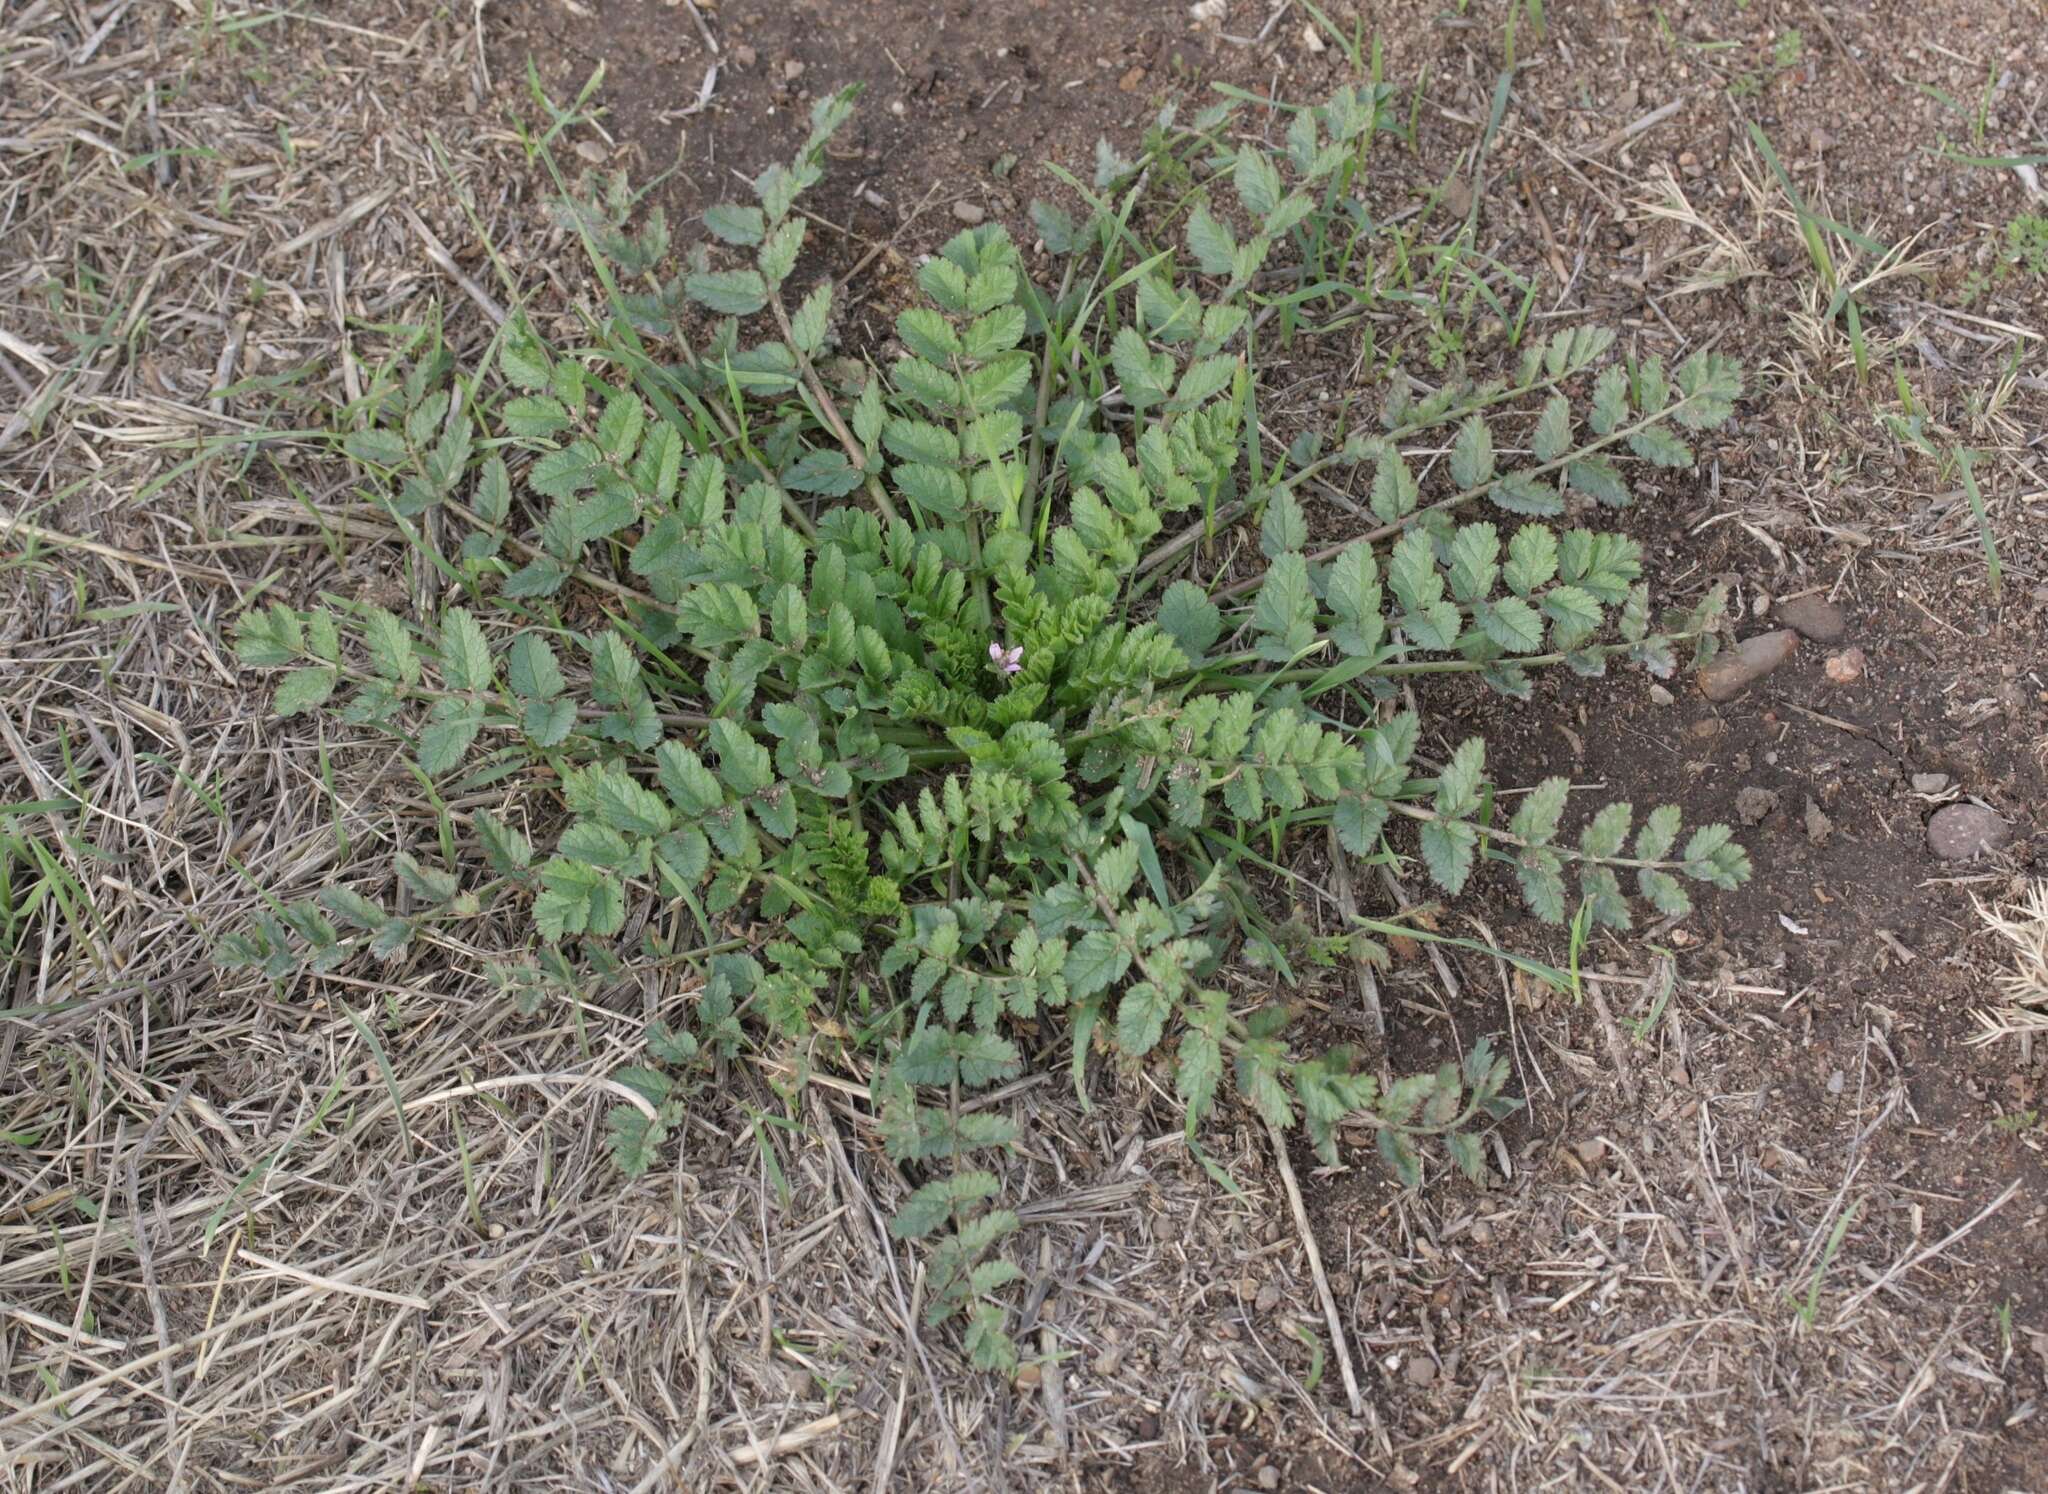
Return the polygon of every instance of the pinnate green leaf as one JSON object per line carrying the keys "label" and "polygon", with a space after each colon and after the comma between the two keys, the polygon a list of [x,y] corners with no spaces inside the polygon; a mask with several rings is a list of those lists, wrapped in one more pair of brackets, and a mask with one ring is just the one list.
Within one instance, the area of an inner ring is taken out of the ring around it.
{"label": "pinnate green leaf", "polygon": [[1474,489],[1487,482],[1493,477],[1495,469],[1495,452],[1491,433],[1485,421],[1475,413],[1464,421],[1452,446],[1449,462],[1453,482],[1462,490]]}
{"label": "pinnate green leaf", "polygon": [[1695,457],[1690,447],[1665,427],[1653,425],[1632,433],[1628,439],[1628,445],[1636,455],[1660,467],[1678,469],[1689,468],[1694,465]]}
{"label": "pinnate green leaf", "polygon": [[758,244],[766,233],[766,219],[761,209],[751,205],[720,203],[705,210],[703,218],[706,228],[717,237],[731,244],[748,247]]}
{"label": "pinnate green leaf", "polygon": [[1632,822],[1632,806],[1623,800],[1605,805],[1581,832],[1580,849],[1587,857],[1610,858],[1620,855]]}
{"label": "pinnate green leaf", "polygon": [[1257,594],[1253,612],[1254,627],[1260,636],[1256,648],[1260,657],[1276,662],[1288,663],[1314,645],[1316,637],[1314,597],[1304,559],[1298,552],[1286,552],[1273,561]]}
{"label": "pinnate green leaf", "polygon": [[314,710],[325,704],[332,694],[338,678],[338,671],[330,667],[296,668],[284,676],[275,693],[274,708],[280,717],[288,717]]}
{"label": "pinnate green leaf", "polygon": [[1238,247],[1230,229],[1212,215],[1205,201],[1197,204],[1188,221],[1186,236],[1188,247],[1204,273],[1211,275],[1231,275]]}
{"label": "pinnate green leaf", "polygon": [[694,300],[721,315],[744,316],[760,311],[767,304],[767,287],[761,275],[753,270],[698,271],[687,276],[684,284],[685,292]]}
{"label": "pinnate green leaf", "polygon": [[1423,859],[1433,881],[1446,892],[1454,896],[1461,893],[1474,867],[1479,839],[1477,829],[1466,821],[1438,820],[1424,823],[1421,831],[1420,842]]}
{"label": "pinnate green leaf", "polygon": [[1552,776],[1541,781],[1525,798],[1511,820],[1510,828],[1514,834],[1534,844],[1546,844],[1556,835],[1569,794],[1570,784],[1568,777]]}
{"label": "pinnate green leaf", "polygon": [[1114,934],[1105,930],[1097,930],[1083,935],[1071,945],[1063,969],[1063,977],[1072,996],[1079,998],[1090,996],[1111,986],[1130,968],[1129,948]]}
{"label": "pinnate green leaf", "polygon": [[1552,580],[1557,573],[1559,554],[1556,536],[1549,528],[1539,525],[1526,525],[1517,530],[1509,543],[1507,563],[1503,570],[1503,580],[1512,592],[1525,597]]}
{"label": "pinnate green leaf", "polygon": [[1516,874],[1526,904],[1539,919],[1552,924],[1562,923],[1566,917],[1565,902],[1566,893],[1561,859],[1557,852],[1546,847],[1532,847],[1522,851],[1516,859]]}
{"label": "pinnate green leaf", "polygon": [[1384,448],[1377,460],[1370,501],[1373,514],[1384,523],[1392,524],[1415,510],[1419,496],[1419,486],[1398,450]]}
{"label": "pinnate green leaf", "polygon": [[1629,506],[1634,500],[1628,484],[1611,462],[1600,456],[1590,456],[1570,463],[1565,470],[1569,485],[1607,507],[1620,508]]}
{"label": "pinnate green leaf", "polygon": [[1159,1042],[1172,1006],[1171,996],[1150,981],[1141,981],[1126,989],[1120,1000],[1118,1010],[1118,1047],[1128,1057],[1139,1057],[1149,1053]]}
{"label": "pinnate green leaf", "polygon": [[1572,425],[1569,401],[1563,394],[1551,396],[1546,403],[1532,437],[1532,449],[1539,462],[1547,463],[1559,460],[1572,446]]}
{"label": "pinnate green leaf", "polygon": [[1168,587],[1162,598],[1157,620],[1161,628],[1175,639],[1190,660],[1200,660],[1221,636],[1223,622],[1220,609],[1201,588],[1183,579]]}
{"label": "pinnate green leaf", "polygon": [[436,701],[420,734],[418,756],[420,768],[430,776],[438,777],[456,767],[475,739],[482,725],[482,706],[474,700],[444,698]]}
{"label": "pinnate green leaf", "polygon": [[1649,814],[1637,833],[1634,850],[1635,858],[1642,860],[1662,860],[1668,856],[1681,827],[1682,813],[1678,806],[1668,804],[1658,807]]}
{"label": "pinnate green leaf", "polygon": [[441,669],[444,686],[457,690],[482,690],[490,688],[493,682],[493,669],[488,645],[481,628],[471,613],[462,608],[450,608],[443,615],[441,633]]}
{"label": "pinnate green leaf", "polygon": [[1476,610],[1476,619],[1486,637],[1498,647],[1511,654],[1535,653],[1542,647],[1543,627],[1541,618],[1534,607],[1520,597],[1510,596],[1492,602],[1479,604]]}
{"label": "pinnate green leaf", "polygon": [[1376,653],[1383,642],[1385,627],[1382,593],[1371,547],[1361,541],[1346,548],[1332,562],[1326,582],[1327,601],[1337,620],[1330,636],[1340,651],[1351,657],[1369,657]]}
{"label": "pinnate green leaf", "polygon": [[1298,500],[1291,489],[1279,488],[1269,502],[1261,526],[1261,551],[1270,560],[1286,552],[1304,550],[1308,539],[1308,527]]}
{"label": "pinnate green leaf", "polygon": [[1111,360],[1126,400],[1133,410],[1141,411],[1168,398],[1171,387],[1173,364],[1169,354],[1151,354],[1143,338],[1134,327],[1127,325],[1120,329],[1112,345]]}

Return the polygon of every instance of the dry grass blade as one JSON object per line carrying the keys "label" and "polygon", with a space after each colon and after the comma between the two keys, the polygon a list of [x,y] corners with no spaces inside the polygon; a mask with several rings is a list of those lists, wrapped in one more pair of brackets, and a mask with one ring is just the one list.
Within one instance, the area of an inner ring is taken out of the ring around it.
{"label": "dry grass blade", "polygon": [[1989,904],[1973,896],[1972,902],[1985,927],[2010,946],[2009,965],[1995,977],[2006,1003],[1995,1009],[1977,1011],[1974,1015],[1981,1029],[1972,1039],[1980,1044],[2014,1036],[2029,1044],[2035,1035],[2048,1031],[2048,880],[2031,882],[2022,896],[2010,905]]}

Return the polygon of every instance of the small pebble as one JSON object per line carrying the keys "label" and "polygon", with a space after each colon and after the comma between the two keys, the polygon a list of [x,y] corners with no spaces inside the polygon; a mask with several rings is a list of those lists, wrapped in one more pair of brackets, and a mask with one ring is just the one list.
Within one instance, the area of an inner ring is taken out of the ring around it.
{"label": "small pebble", "polygon": [[1042,1371],[1040,1365],[1028,1362],[1017,1369],[1014,1383],[1020,1391],[1027,1391],[1037,1388],[1042,1378]]}
{"label": "small pebble", "polygon": [[986,212],[981,206],[971,201],[961,200],[954,203],[952,207],[953,216],[962,223],[969,225],[977,225],[983,222],[986,217]]}
{"label": "small pebble", "polygon": [[1651,701],[1658,706],[1669,706],[1675,703],[1675,696],[1662,685],[1654,682],[1649,686],[1648,693]]}
{"label": "small pebble", "polygon": [[1270,1312],[1279,1305],[1283,1295],[1277,1282],[1269,1281],[1259,1288],[1255,1301],[1255,1308],[1262,1313]]}
{"label": "small pebble", "polygon": [[1428,1386],[1433,1382],[1436,1372],[1436,1365],[1426,1354],[1415,1354],[1410,1357],[1405,1366],[1405,1376],[1410,1384],[1419,1388]]}
{"label": "small pebble", "polygon": [[1927,794],[1939,794],[1948,788],[1951,781],[1949,775],[1942,773],[1916,773],[1911,776],[1911,786],[1916,793]]}
{"label": "small pebble", "polygon": [[1831,682],[1843,685],[1852,684],[1861,679],[1865,671],[1867,661],[1863,651],[1858,647],[1853,646],[1836,654],[1830,655],[1825,663],[1825,673]]}
{"label": "small pebble", "polygon": [[1793,657],[1798,646],[1798,635],[1789,629],[1782,629],[1745,639],[1734,649],[1721,653],[1700,669],[1697,676],[1700,689],[1707,698],[1718,703],[1733,700],[1755,682]]}
{"label": "small pebble", "polygon": [[1258,1484],[1262,1489],[1269,1490],[1277,1489],[1281,1481],[1280,1471],[1275,1467],[1269,1464],[1259,1468],[1256,1476]]}
{"label": "small pebble", "polygon": [[790,59],[783,64],[782,71],[785,80],[793,82],[800,78],[806,70],[806,65],[800,60]]}
{"label": "small pebble", "polygon": [[2012,827],[1994,811],[1976,804],[1956,803],[1938,810],[1928,822],[1927,837],[1930,848],[1936,856],[1946,860],[1966,860],[2003,846],[2011,839]]}
{"label": "small pebble", "polygon": [[1824,846],[1834,830],[1833,823],[1813,799],[1809,798],[1805,802],[1804,825],[1809,841],[1816,846]]}
{"label": "small pebble", "polygon": [[1825,644],[1838,643],[1847,633],[1847,616],[1839,606],[1816,594],[1797,597],[1777,603],[1773,610],[1778,620],[1810,640]]}
{"label": "small pebble", "polygon": [[1830,1075],[1826,1084],[1828,1092],[1833,1095],[1839,1095],[1844,1091],[1846,1080],[1844,1070],[1836,1069]]}
{"label": "small pebble", "polygon": [[1581,1161],[1589,1165],[1597,1164],[1606,1156],[1607,1146],[1603,1139],[1595,1137],[1577,1144],[1575,1150]]}

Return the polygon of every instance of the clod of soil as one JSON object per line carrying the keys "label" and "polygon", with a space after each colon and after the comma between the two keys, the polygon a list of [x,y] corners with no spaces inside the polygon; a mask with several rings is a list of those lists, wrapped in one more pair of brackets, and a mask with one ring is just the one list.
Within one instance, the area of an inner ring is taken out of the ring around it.
{"label": "clod of soil", "polygon": [[2003,846],[2011,839],[2012,826],[1996,813],[1980,805],[1962,803],[1945,806],[1933,815],[1927,826],[1928,844],[1935,855],[1946,860],[1966,860]]}
{"label": "clod of soil", "polygon": [[1818,595],[1807,595],[1780,602],[1772,609],[1775,618],[1807,639],[1824,644],[1835,644],[1847,635],[1848,619],[1842,608]]}
{"label": "clod of soil", "polygon": [[1719,655],[1698,672],[1699,687],[1708,700],[1720,703],[1735,699],[1759,679],[1782,665],[1796,653],[1799,635],[1789,629],[1781,629],[1744,640],[1733,650]]}
{"label": "clod of soil", "polygon": [[1777,810],[1781,798],[1776,791],[1754,786],[1747,786],[1738,790],[1735,799],[1736,814],[1746,826],[1753,826],[1761,823]]}
{"label": "clod of soil", "polygon": [[1862,678],[1867,665],[1867,660],[1862,648],[1853,646],[1838,653],[1829,656],[1824,667],[1827,678],[1833,683],[1844,685],[1854,683]]}

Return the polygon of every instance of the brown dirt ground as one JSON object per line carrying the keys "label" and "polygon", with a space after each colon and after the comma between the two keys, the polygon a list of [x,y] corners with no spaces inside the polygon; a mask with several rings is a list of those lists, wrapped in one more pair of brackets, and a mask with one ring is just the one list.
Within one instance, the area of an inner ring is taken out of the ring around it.
{"label": "brown dirt ground", "polygon": [[[1571,1004],[1483,959],[1406,948],[1378,985],[1398,1070],[1500,1033],[1530,1108],[1498,1135],[1506,1182],[1401,1193],[1371,1162],[1332,1171],[1292,1156],[1363,1392],[1353,1415],[1270,1145],[1242,1115],[1221,1118],[1203,1144],[1244,1193],[1219,1190],[1189,1154],[1158,1076],[1094,1074],[1085,1113],[1060,1076],[1003,1095],[1029,1126],[1009,1184],[1027,1205],[1028,1325],[1049,1362],[1034,1389],[987,1386],[936,1335],[905,1351],[915,1260],[878,1245],[859,1184],[880,1159],[860,1106],[818,1085],[796,1113],[834,1119],[831,1147],[751,1123],[785,1101],[751,1070],[693,1123],[679,1165],[622,1194],[605,1169],[588,1091],[669,995],[576,1025],[519,1018],[461,974],[475,950],[273,997],[211,975],[205,942],[248,899],[230,861],[283,892],[319,885],[342,823],[356,844],[406,845],[422,811],[385,762],[339,744],[346,812],[319,798],[321,744],[262,723],[220,640],[252,587],[391,588],[392,537],[328,463],[296,448],[177,471],[190,441],[331,410],[394,321],[443,295],[458,343],[488,335],[477,299],[502,296],[461,200],[549,312],[588,295],[515,134],[528,55],[557,98],[605,63],[602,129],[572,132],[569,158],[652,177],[683,246],[696,213],[795,142],[811,97],[862,82],[856,148],[827,179],[817,253],[835,274],[888,245],[848,291],[867,340],[884,338],[915,259],[955,231],[963,202],[1027,235],[1024,204],[1171,101],[1206,102],[1212,81],[1313,100],[1348,76],[1337,47],[1308,45],[1305,9],[1234,0],[1218,29],[1171,3],[697,0],[720,64],[708,107],[689,114],[712,56],[688,6],[660,0],[504,0],[472,10],[350,0],[286,22],[255,6],[39,4],[0,17],[0,202],[0,366],[36,420],[0,418],[0,505],[104,550],[0,569],[1,802],[51,797],[78,756],[104,784],[86,865],[115,970],[87,969],[51,921],[0,1012],[0,1487],[892,1487],[2034,1490],[2048,1487],[2048,1274],[2040,1054],[2015,1041],[1970,1046],[2001,958],[1970,902],[2016,895],[2048,846],[2048,482],[2042,478],[2048,279],[1970,285],[2030,191],[2017,172],[1941,166],[1922,146],[1980,147],[1923,84],[1965,101],[1996,80],[1981,153],[2040,152],[2048,46],[2038,5],[1557,4],[1522,60],[1481,205],[1484,248],[1539,285],[1542,314],[1605,320],[1669,358],[1710,337],[1754,371],[1740,417],[1626,517],[1673,603],[1731,579],[1746,633],[1783,597],[1824,590],[1848,609],[1863,676],[1835,685],[1815,644],[1735,703],[1713,708],[1683,682],[1545,680],[1528,706],[1434,688],[1446,741],[1483,729],[1505,782],[1547,775],[1716,820],[1746,787],[1778,795],[1747,836],[1758,877],[1679,923],[1590,948],[1588,1001]],[[1382,203],[1416,203],[1469,158],[1502,57],[1488,7],[1331,4],[1381,34],[1390,81],[1426,78],[1415,157],[1388,154]],[[1799,239],[1745,136],[1762,124],[1806,193],[1917,263],[1865,290],[1881,372],[1860,389],[1839,331],[1819,328]],[[1885,433],[1894,362],[1981,464],[2007,580],[1994,606],[1963,492]],[[1932,801],[1963,792],[1999,808],[2020,833],[1997,861],[1950,868],[1925,850]],[[1495,884],[1441,917],[1444,931],[1555,954],[1558,942]],[[1273,404],[1276,423],[1308,424],[1342,370],[1307,357]],[[1344,972],[1318,973],[1309,1021],[1353,1042],[1360,994]],[[1683,293],[1713,226],[1734,244],[1731,288]],[[1692,225],[1647,216],[1663,170],[1691,202]],[[309,542],[298,494],[346,534],[336,549]],[[1293,869],[1326,887],[1328,860],[1310,847]],[[1652,1012],[1658,949],[1676,981]],[[473,280],[452,288],[429,239]]]}

